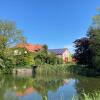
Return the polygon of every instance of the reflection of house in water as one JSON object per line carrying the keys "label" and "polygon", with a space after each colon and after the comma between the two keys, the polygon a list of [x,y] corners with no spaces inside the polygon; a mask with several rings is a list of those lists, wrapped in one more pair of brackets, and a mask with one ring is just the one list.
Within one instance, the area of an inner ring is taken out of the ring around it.
{"label": "reflection of house in water", "polygon": [[63,83],[66,84],[67,84],[71,81],[68,79],[63,79]]}
{"label": "reflection of house in water", "polygon": [[32,87],[27,87],[29,88],[25,89],[25,91],[20,91],[15,94],[18,96],[23,96],[34,93],[35,92],[37,91]]}
{"label": "reflection of house in water", "polygon": [[41,100],[42,96],[36,91],[37,90],[32,87],[29,87],[27,88],[23,91],[19,91],[19,93],[17,90],[16,94],[19,99],[17,100]]}

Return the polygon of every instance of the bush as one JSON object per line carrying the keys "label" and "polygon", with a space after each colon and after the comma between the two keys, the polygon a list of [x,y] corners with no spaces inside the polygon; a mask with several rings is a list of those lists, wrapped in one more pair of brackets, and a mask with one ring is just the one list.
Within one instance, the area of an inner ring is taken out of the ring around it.
{"label": "bush", "polygon": [[[34,56],[34,54],[29,52],[25,49],[24,48],[20,48],[17,50],[20,50],[18,51],[22,53],[19,55],[15,55],[16,63],[16,67],[25,67],[27,66],[32,67],[30,66],[35,65]],[[28,53],[25,53],[26,52]]]}
{"label": "bush", "polygon": [[3,68],[1,69],[3,73],[12,73],[12,69],[14,68],[14,63],[12,59],[5,59],[3,64]]}
{"label": "bush", "polygon": [[63,65],[65,64],[61,65],[63,64],[58,65],[54,65],[44,64],[46,65],[41,65],[39,68],[38,66],[36,70],[37,74],[46,74],[44,75],[49,74],[61,74],[68,73],[68,67],[70,67],[70,64],[67,64]]}

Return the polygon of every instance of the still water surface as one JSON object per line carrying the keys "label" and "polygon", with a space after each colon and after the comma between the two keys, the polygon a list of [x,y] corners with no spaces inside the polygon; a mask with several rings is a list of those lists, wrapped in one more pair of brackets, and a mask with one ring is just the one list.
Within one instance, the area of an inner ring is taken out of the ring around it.
{"label": "still water surface", "polygon": [[76,94],[80,95],[83,91],[86,93],[92,93],[97,90],[97,91],[99,90],[100,92],[100,78],[90,78],[74,75],[69,74],[67,75],[47,75],[49,76],[42,75],[34,76],[36,77],[22,75],[20,76],[4,75],[0,75],[0,100],[72,100],[73,96],[78,95]]}

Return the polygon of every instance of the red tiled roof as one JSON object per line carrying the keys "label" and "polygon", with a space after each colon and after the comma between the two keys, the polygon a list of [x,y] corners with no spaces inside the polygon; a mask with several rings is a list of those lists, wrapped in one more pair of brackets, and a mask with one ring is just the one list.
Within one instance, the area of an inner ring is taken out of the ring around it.
{"label": "red tiled roof", "polygon": [[22,44],[18,44],[16,47],[22,48],[26,48],[29,52],[36,52],[42,49],[43,46],[38,44],[35,45],[26,43],[27,44],[24,43],[20,43]]}

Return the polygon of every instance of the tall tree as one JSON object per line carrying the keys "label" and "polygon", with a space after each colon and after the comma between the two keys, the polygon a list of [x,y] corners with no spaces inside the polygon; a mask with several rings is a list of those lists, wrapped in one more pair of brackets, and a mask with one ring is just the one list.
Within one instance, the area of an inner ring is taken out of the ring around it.
{"label": "tall tree", "polygon": [[93,24],[91,28],[89,30],[87,35],[89,39],[90,43],[89,47],[91,51],[91,63],[92,65],[91,66],[98,71],[100,71],[100,9],[98,9],[98,14],[93,17]]}
{"label": "tall tree", "polygon": [[93,17],[93,27],[98,28],[100,28],[100,8],[97,9],[98,13],[98,14]]}
{"label": "tall tree", "polygon": [[92,66],[99,71],[100,71],[100,9],[98,9],[98,14],[93,17],[93,24],[92,29],[91,27],[88,33],[88,36],[90,41],[90,45],[89,47],[91,50],[92,55],[91,53],[92,56],[92,60],[91,63],[92,61]]}
{"label": "tall tree", "polygon": [[11,48],[17,44],[17,43],[21,42],[25,42],[25,38],[22,34],[21,30],[17,29],[15,23],[13,22],[8,21],[4,21],[0,20],[0,58],[2,62],[2,64],[0,64],[0,65],[4,65],[2,66],[0,66],[1,69],[5,69],[6,68],[10,69],[10,68],[14,62],[13,53],[13,49]]}
{"label": "tall tree", "polygon": [[74,42],[75,44],[76,49],[75,52],[75,57],[77,60],[79,64],[88,65],[88,67],[92,69],[92,71],[96,72],[93,74],[100,75],[100,10],[99,8],[99,13],[95,16],[93,18],[93,23],[91,27],[90,26],[88,33],[87,31],[87,36],[86,38],[78,39]]}
{"label": "tall tree", "polygon": [[1,21],[0,19],[0,44],[1,42],[0,46],[1,45],[5,48],[11,46],[13,46],[17,43],[26,41],[25,40],[25,38],[22,34],[21,30],[17,29],[15,23],[13,22],[5,21]]}
{"label": "tall tree", "polygon": [[90,56],[89,43],[89,39],[87,38],[82,38],[80,39],[76,39],[78,40],[74,41],[75,45],[76,50],[75,48],[75,52],[74,56],[77,61],[78,64],[87,65],[90,63]]}

